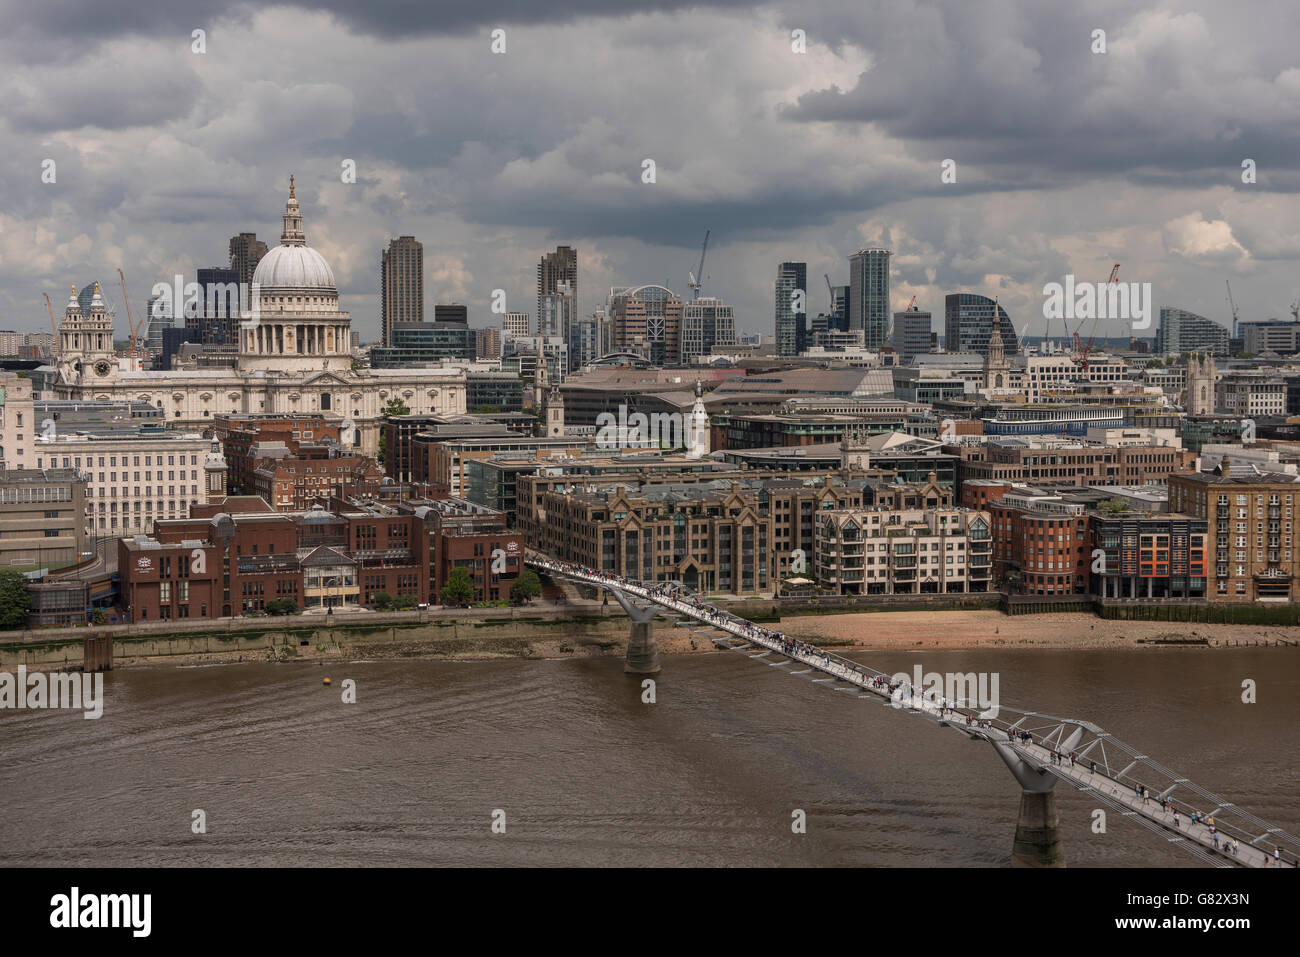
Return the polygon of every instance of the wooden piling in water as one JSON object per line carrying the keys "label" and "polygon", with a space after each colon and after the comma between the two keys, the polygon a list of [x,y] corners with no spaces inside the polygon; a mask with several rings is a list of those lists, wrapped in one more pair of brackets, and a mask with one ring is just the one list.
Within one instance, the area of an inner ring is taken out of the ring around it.
{"label": "wooden piling in water", "polygon": [[83,639],[83,672],[90,673],[112,670],[113,646],[113,635],[88,636]]}

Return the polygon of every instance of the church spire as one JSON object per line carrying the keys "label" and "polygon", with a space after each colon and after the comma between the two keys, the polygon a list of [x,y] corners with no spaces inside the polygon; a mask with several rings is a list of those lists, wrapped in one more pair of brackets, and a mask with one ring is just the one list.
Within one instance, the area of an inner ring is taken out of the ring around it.
{"label": "church spire", "polygon": [[287,201],[283,218],[283,230],[281,238],[281,245],[296,245],[305,246],[306,242],[299,205],[295,193],[294,178],[291,173],[290,180],[289,196]]}

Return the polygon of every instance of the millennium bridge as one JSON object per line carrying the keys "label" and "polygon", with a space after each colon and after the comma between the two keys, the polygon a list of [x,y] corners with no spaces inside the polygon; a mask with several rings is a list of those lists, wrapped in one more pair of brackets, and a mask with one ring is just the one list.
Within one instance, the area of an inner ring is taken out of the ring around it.
{"label": "millennium bridge", "polygon": [[1022,793],[1012,855],[1012,866],[1061,867],[1066,863],[1053,787],[1062,780],[1212,866],[1295,869],[1300,858],[1300,839],[1198,785],[1085,719],[1061,717],[963,697],[950,699],[938,690],[917,688],[903,675],[891,675],[768,629],[712,605],[680,582],[644,583],[596,571],[528,550],[525,564],[556,579],[592,586],[611,594],[632,620],[625,671],[632,674],[656,674],[660,670],[652,620],[660,615],[714,644],[831,690],[897,709],[913,717],[991,744],[1021,786]]}

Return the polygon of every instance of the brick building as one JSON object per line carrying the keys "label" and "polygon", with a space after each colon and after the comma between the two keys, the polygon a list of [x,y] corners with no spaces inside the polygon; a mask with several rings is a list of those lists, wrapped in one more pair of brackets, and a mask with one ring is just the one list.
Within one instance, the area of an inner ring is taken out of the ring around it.
{"label": "brick building", "polygon": [[1010,591],[1038,595],[1083,594],[1087,588],[1091,554],[1086,503],[1069,501],[1063,497],[1031,489],[1008,491],[989,506],[993,524],[995,581]]}
{"label": "brick building", "polygon": [[252,451],[257,444],[265,442],[280,442],[287,446],[291,443],[333,441],[339,441],[339,419],[327,420],[320,412],[288,416],[247,414],[218,416],[214,419],[213,434],[221,443],[228,469],[227,490],[233,494],[248,494],[252,488],[252,474],[256,466]]}
{"label": "brick building", "polygon": [[256,461],[248,491],[264,499],[278,511],[299,511],[324,502],[352,487],[377,484],[383,480],[382,470],[368,457],[349,453],[336,445],[324,445],[290,440],[289,445],[257,443],[250,450]]}
{"label": "brick building", "polygon": [[1171,473],[1184,471],[1194,466],[1196,453],[1169,446],[1138,446],[1114,447],[1070,442],[1066,440],[1041,440],[1026,444],[1022,441],[1012,440],[975,446],[963,445],[954,447],[959,455],[958,480],[960,484],[975,480],[1047,485],[1133,485],[1164,484]]}
{"label": "brick building", "polygon": [[680,476],[680,481],[639,482],[630,477],[563,475],[518,475],[517,484],[518,523],[531,545],[548,554],[636,579],[658,581],[679,580],[700,591],[739,594],[771,594],[777,581],[798,573],[799,557],[811,570],[815,547],[817,516],[829,510],[858,509],[898,501],[950,505],[950,491],[932,483],[924,487],[886,486],[878,473],[848,470],[804,478],[784,475],[743,475],[711,480],[707,473]]}
{"label": "brick building", "polygon": [[459,500],[419,500],[388,504],[334,498],[329,505],[291,513],[277,512],[258,497],[230,497],[219,504],[231,510],[218,512],[210,505],[201,517],[156,523],[155,535],[120,539],[118,560],[123,608],[132,621],[222,617],[260,612],[274,599],[287,598],[306,611],[373,606],[380,592],[437,604],[452,568],[465,567],[476,587],[476,600],[504,600],[522,568],[522,538],[507,531],[504,514]]}
{"label": "brick building", "polygon": [[1300,476],[1273,472],[1244,475],[1232,474],[1230,459],[1226,455],[1215,472],[1195,472],[1170,476],[1170,509],[1205,521],[1207,538],[1206,561],[1208,578],[1214,582],[1208,590],[1209,600],[1239,603],[1262,602],[1294,602],[1300,600],[1300,547],[1296,543],[1295,509],[1300,503]]}

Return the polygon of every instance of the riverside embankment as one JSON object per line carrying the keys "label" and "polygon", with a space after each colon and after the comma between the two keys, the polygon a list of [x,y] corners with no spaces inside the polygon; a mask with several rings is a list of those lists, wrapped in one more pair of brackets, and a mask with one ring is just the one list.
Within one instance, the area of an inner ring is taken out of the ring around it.
{"label": "riverside embankment", "polygon": [[[625,654],[629,621],[617,605],[573,599],[562,603],[545,602],[519,608],[447,609],[385,614],[363,613],[201,621],[187,620],[120,626],[0,633],[0,667],[68,668],[82,664],[84,636],[114,636],[114,666],[315,659],[370,660],[413,658],[477,660],[562,658]],[[728,606],[740,616],[778,625],[782,631],[827,647],[870,650],[1039,648],[1044,649],[1150,649],[1177,646],[1199,648],[1288,645],[1296,649],[1297,628],[1247,624],[1106,620],[1083,612],[1008,616],[992,609],[920,610],[792,614],[771,602],[737,601]],[[661,619],[656,622],[656,637],[662,653],[675,654],[713,650],[710,643]]]}

